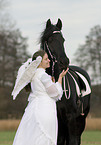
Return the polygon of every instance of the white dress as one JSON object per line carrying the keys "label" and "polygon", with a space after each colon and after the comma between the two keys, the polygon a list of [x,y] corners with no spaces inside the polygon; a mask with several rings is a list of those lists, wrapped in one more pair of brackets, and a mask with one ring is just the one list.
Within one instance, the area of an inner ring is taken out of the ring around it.
{"label": "white dress", "polygon": [[56,145],[57,143],[57,130],[58,125],[57,118],[56,105],[56,101],[59,99],[61,99],[62,93],[62,88],[60,83],[53,83],[50,76],[47,74],[43,68],[38,68],[32,80],[31,85],[32,92],[30,94],[28,100],[29,101],[28,105],[25,110],[25,112],[22,118],[19,126],[14,139],[13,145]]}

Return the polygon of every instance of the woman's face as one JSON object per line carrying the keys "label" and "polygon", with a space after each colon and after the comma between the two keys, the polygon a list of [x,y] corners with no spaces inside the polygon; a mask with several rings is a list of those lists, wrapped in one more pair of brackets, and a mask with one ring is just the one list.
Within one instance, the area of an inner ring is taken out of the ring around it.
{"label": "woman's face", "polygon": [[50,67],[50,59],[49,61],[48,56],[46,52],[45,55],[43,57],[42,61],[39,66],[40,67],[44,68],[45,69]]}

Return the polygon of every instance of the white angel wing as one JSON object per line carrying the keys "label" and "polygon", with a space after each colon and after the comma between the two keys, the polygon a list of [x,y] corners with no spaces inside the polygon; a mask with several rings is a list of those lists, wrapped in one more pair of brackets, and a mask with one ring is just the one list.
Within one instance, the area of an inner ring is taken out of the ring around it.
{"label": "white angel wing", "polygon": [[42,59],[42,58],[43,57],[39,56],[35,59],[37,60],[32,61],[31,57],[27,62],[26,62],[19,68],[17,77],[14,88],[12,92],[13,99],[14,101],[16,97],[23,88],[30,82],[31,82],[32,79],[34,74],[35,74],[35,72]]}

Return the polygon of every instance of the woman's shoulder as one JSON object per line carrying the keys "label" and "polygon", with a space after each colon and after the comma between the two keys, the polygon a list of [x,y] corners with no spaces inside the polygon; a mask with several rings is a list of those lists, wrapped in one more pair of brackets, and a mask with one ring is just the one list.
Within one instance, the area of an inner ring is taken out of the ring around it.
{"label": "woman's shoulder", "polygon": [[35,77],[41,78],[40,77],[45,74],[46,74],[45,69],[41,68],[37,68],[35,73]]}
{"label": "woman's shoulder", "polygon": [[32,80],[36,79],[43,80],[48,80],[46,79],[50,80],[51,78],[51,76],[46,73],[45,69],[41,68],[37,68],[35,74],[36,75],[34,75]]}
{"label": "woman's shoulder", "polygon": [[45,69],[41,68],[38,68],[36,71],[36,76],[41,79],[42,78],[51,78],[51,76],[47,74]]}

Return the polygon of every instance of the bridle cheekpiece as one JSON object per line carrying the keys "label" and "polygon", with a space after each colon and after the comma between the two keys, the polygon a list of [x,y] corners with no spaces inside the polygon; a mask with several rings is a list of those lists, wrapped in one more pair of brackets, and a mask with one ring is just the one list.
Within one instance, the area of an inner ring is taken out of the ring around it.
{"label": "bridle cheekpiece", "polygon": [[[51,58],[52,62],[52,76],[54,76],[54,67],[56,62],[57,64],[57,59],[56,58],[52,53],[49,47],[48,46],[47,41],[45,41],[44,46],[44,51],[45,49],[46,48],[46,49],[48,52]],[[59,33],[61,32],[59,31],[53,31],[52,34]],[[46,46],[46,47],[45,47],[45,46]]]}

